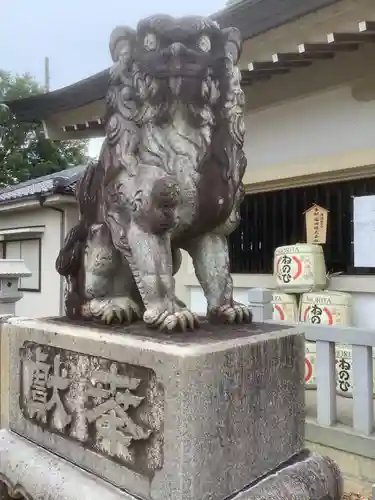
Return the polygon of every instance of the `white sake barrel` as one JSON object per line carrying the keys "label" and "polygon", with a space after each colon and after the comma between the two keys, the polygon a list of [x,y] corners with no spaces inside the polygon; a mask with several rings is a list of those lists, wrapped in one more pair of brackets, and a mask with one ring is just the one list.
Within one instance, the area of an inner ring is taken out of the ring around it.
{"label": "white sake barrel", "polygon": [[316,389],[316,372],[315,368],[316,356],[316,343],[307,341],[305,343],[305,383],[306,389]]}
{"label": "white sake barrel", "polygon": [[[351,323],[352,299],[350,294],[328,290],[323,292],[307,293],[301,297],[300,312],[300,321],[313,324],[336,325],[342,325],[349,326]],[[336,391],[341,395],[351,397],[353,387],[352,364],[352,350],[351,346],[337,344],[335,347],[336,369]],[[316,387],[315,361],[316,361],[316,343],[306,342],[305,373],[305,381],[307,389],[311,389]],[[374,389],[375,387],[375,353],[373,354],[374,376]]]}
{"label": "white sake barrel", "polygon": [[[346,293],[331,291],[324,291],[320,292],[312,292],[303,294],[300,303],[300,321],[312,324],[335,325],[350,325],[351,321],[351,295]],[[307,390],[316,388],[316,375],[315,373],[316,347],[315,343],[306,342],[305,370],[305,382]],[[337,381],[337,390],[339,390],[339,385]],[[336,359],[336,368],[339,362]],[[345,373],[340,376],[346,377]],[[338,347],[341,347],[336,345],[336,352]]]}
{"label": "white sake barrel", "polygon": [[322,246],[299,243],[294,245],[279,247],[275,250],[274,259],[274,276],[276,280],[276,287],[284,292],[291,293],[302,293],[311,291],[324,289],[327,281],[325,261]]}
{"label": "white sake barrel", "polygon": [[[335,348],[336,368],[336,392],[342,396],[352,397],[353,384],[352,363],[352,350],[351,346],[337,344]],[[316,344],[311,342],[306,342],[305,347],[306,351],[305,358],[305,381],[306,389],[316,389],[316,371],[315,367],[316,359]],[[373,393],[375,398],[375,352],[373,352],[373,374],[374,388]]]}
{"label": "white sake barrel", "polygon": [[294,323],[298,321],[298,307],[297,298],[295,295],[278,292],[274,292],[272,298],[272,304],[273,312],[272,319],[276,321],[285,321]]}
{"label": "white sake barrel", "polygon": [[346,293],[326,290],[326,291],[304,293],[301,298],[300,307],[300,321],[312,324],[335,325],[351,325],[352,300],[351,295]]}

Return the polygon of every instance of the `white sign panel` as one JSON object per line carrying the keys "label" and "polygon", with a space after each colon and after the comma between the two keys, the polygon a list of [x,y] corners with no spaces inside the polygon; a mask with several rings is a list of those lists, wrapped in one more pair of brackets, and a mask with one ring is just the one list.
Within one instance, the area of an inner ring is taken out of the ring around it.
{"label": "white sign panel", "polygon": [[368,196],[354,197],[353,202],[353,214],[354,236],[354,267],[375,267],[375,254],[374,250],[375,246],[375,195]]}

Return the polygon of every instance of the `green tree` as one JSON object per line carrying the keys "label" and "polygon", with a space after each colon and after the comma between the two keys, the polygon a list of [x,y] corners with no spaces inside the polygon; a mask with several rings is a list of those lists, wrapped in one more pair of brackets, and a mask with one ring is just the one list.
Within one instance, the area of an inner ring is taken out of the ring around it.
{"label": "green tree", "polygon": [[29,74],[15,75],[0,69],[0,188],[45,175],[87,162],[87,140],[53,141],[46,138],[41,123],[24,123],[19,121],[3,103],[15,99],[28,97],[45,91]]}

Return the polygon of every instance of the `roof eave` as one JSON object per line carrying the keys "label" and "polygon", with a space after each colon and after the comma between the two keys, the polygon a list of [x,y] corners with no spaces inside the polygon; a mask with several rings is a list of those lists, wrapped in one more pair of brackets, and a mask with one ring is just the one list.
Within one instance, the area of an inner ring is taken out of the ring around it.
{"label": "roof eave", "polygon": [[[246,0],[235,4],[209,16],[218,22],[223,28],[233,26],[237,27],[241,32],[244,40],[249,39],[305,16],[321,9],[332,5],[343,0],[310,0],[306,1],[296,0],[283,0],[281,10],[280,0]],[[107,90],[109,74],[109,70],[107,69],[69,86],[47,93],[6,103],[19,120],[26,122],[38,122],[46,120],[52,115],[77,108],[104,99]]]}
{"label": "roof eave", "polygon": [[109,76],[109,68],[68,86],[44,94],[40,94],[25,98],[11,101],[5,103],[9,108],[21,121],[28,122],[41,122],[56,112],[57,108],[59,112],[68,111],[75,108],[78,96],[80,107],[102,99],[104,98],[107,89]]}
{"label": "roof eave", "polygon": [[296,0],[283,0],[282,5],[282,9],[280,9],[280,0],[248,0],[241,2],[241,1],[221,10],[210,17],[218,22],[224,28],[234,26],[240,29],[244,41],[288,23],[292,22],[298,19],[321,9],[332,5],[342,0],[310,0],[306,1]]}
{"label": "roof eave", "polygon": [[75,198],[73,194],[57,194],[51,191],[45,192],[36,193],[32,195],[24,196],[3,201],[0,201],[0,211],[7,211],[24,209],[28,209],[35,206],[36,209],[40,204],[39,199],[41,196],[46,197],[47,203],[54,202],[50,204],[67,203],[65,202],[71,203]]}

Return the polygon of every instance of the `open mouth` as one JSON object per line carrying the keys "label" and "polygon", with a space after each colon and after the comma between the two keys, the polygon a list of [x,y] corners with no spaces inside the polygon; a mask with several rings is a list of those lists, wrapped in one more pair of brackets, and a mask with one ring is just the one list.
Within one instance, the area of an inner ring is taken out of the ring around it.
{"label": "open mouth", "polygon": [[182,77],[193,77],[198,76],[202,72],[202,68],[198,65],[193,63],[187,63],[183,61],[177,60],[173,60],[156,68],[155,68],[153,72],[155,77],[159,78]]}
{"label": "open mouth", "polygon": [[175,68],[166,70],[164,69],[158,70],[154,72],[154,76],[161,79],[175,77],[187,78],[191,78],[196,77],[199,73],[199,72],[185,68]]}

